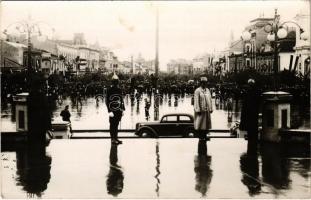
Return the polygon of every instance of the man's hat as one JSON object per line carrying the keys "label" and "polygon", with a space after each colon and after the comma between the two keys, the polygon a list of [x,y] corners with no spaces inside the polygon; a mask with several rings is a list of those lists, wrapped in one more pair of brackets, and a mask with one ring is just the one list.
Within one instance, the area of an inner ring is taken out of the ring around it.
{"label": "man's hat", "polygon": [[207,82],[207,77],[201,77],[200,80],[202,83],[203,81]]}

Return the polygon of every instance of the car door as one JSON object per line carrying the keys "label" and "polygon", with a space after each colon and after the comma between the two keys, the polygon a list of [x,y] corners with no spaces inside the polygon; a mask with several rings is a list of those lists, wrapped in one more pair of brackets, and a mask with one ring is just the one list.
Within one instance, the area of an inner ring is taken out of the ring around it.
{"label": "car door", "polygon": [[161,127],[159,131],[160,132],[159,135],[167,136],[171,136],[176,135],[178,131],[177,129],[177,125],[178,119],[176,115],[170,115],[168,116],[164,116],[161,121]]}
{"label": "car door", "polygon": [[178,123],[177,128],[176,128],[178,132],[177,134],[179,135],[183,135],[188,128],[193,125],[193,122],[190,116],[186,115],[180,115],[178,118]]}

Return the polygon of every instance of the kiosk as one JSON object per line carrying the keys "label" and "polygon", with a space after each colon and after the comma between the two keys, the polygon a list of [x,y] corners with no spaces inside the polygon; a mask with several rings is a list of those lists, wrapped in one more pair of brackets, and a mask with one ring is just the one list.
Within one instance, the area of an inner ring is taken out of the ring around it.
{"label": "kiosk", "polygon": [[27,101],[29,94],[30,93],[21,93],[14,96],[13,95],[13,100],[16,106],[15,113],[16,111],[16,131],[19,132],[24,132],[28,131],[28,110]]}
{"label": "kiosk", "polygon": [[261,138],[263,141],[276,142],[280,142],[281,138],[279,134],[279,130],[285,128],[290,128],[290,101],[292,97],[289,93],[285,92],[278,91],[276,92],[266,92],[262,94],[264,103],[263,102],[262,123],[262,131]]}

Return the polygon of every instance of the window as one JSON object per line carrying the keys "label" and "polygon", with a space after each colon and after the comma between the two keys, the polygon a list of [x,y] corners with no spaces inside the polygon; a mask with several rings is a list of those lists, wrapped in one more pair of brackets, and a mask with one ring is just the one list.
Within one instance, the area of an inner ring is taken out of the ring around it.
{"label": "window", "polygon": [[249,69],[250,65],[250,60],[248,58],[246,61],[246,65]]}
{"label": "window", "polygon": [[288,128],[287,125],[287,109],[282,109],[281,114],[281,118],[282,116],[281,121],[281,127],[284,128]]}
{"label": "window", "polygon": [[18,114],[19,120],[18,124],[20,129],[24,129],[25,127],[25,116],[24,111],[19,110]]}
{"label": "window", "polygon": [[173,122],[177,122],[177,116],[167,116],[163,118],[162,121],[162,122],[167,123]]}
{"label": "window", "polygon": [[179,116],[179,121],[182,122],[191,122],[192,121],[190,117],[188,116]]}

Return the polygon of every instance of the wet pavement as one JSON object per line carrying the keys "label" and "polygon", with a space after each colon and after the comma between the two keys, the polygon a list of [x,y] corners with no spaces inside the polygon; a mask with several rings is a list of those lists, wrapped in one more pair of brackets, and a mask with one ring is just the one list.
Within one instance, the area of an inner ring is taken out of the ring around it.
{"label": "wet pavement", "polygon": [[46,148],[31,146],[27,148],[23,146],[9,149],[2,149],[1,157],[2,163],[2,198],[27,198],[31,197],[52,198],[191,198],[248,198],[252,197],[259,198],[311,198],[311,171],[310,154],[304,155],[285,154],[277,144],[265,144],[258,151],[258,155],[247,154],[247,141],[241,138],[229,139],[212,139],[208,142],[199,142],[196,138],[173,139],[164,139],[123,139],[123,144],[118,146],[111,146],[109,139],[98,139],[52,140]]}

